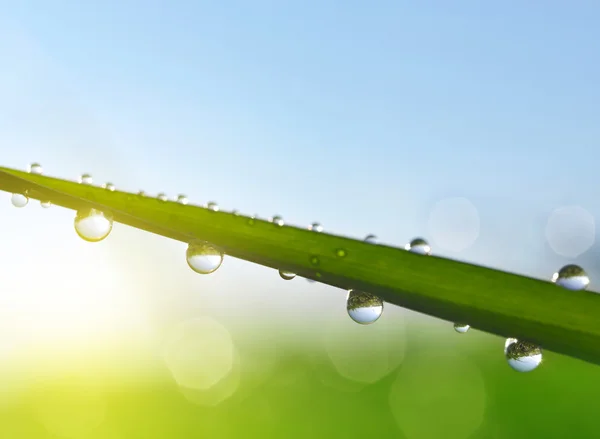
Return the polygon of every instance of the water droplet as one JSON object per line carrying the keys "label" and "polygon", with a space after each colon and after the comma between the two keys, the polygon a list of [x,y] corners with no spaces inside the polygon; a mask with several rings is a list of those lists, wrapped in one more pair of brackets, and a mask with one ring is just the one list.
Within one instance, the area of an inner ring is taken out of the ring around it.
{"label": "water droplet", "polygon": [[281,270],[279,270],[279,274],[282,279],[287,280],[291,280],[295,278],[296,276],[296,274],[289,271]]}
{"label": "water droplet", "polygon": [[317,232],[322,232],[323,230],[323,228],[321,224],[317,222],[313,223],[308,227],[309,230]]}
{"label": "water droplet", "polygon": [[586,272],[580,267],[576,265],[566,265],[552,276],[552,282],[553,282],[560,286],[573,291],[586,289],[589,284],[589,278]]}
{"label": "water droplet", "polygon": [[39,202],[42,208],[47,208],[51,207],[52,204],[51,201],[47,200],[43,200]]}
{"label": "water droplet", "polygon": [[377,236],[373,234],[370,234],[366,236],[364,240],[365,242],[373,244],[377,244],[378,242]]}
{"label": "water droplet", "polygon": [[383,301],[378,297],[369,293],[362,292],[354,290],[349,290],[347,298],[347,311],[351,319],[360,324],[371,324],[378,320],[382,314],[383,310]]}
{"label": "water droplet", "polygon": [[542,351],[540,347],[531,343],[518,340],[514,338],[508,338],[505,343],[504,353],[510,367],[519,372],[528,372],[537,368],[542,363]]}
{"label": "water droplet", "polygon": [[86,184],[90,185],[93,183],[93,179],[91,175],[87,173],[85,173],[80,176],[79,181],[80,184]]}
{"label": "water droplet", "polygon": [[11,202],[13,206],[20,208],[24,207],[28,204],[29,198],[23,194],[19,193],[13,193],[11,197]]}
{"label": "water droplet", "polygon": [[320,261],[319,257],[317,256],[312,256],[310,259],[311,264],[314,265],[319,265]]}
{"label": "water droplet", "polygon": [[454,326],[455,331],[459,333],[465,333],[470,329],[470,325],[465,324],[461,323],[455,323]]}
{"label": "water droplet", "polygon": [[219,207],[217,203],[212,201],[207,203],[206,208],[212,211],[216,211],[215,212],[219,211]]}
{"label": "water droplet", "polygon": [[210,243],[202,241],[194,241],[188,245],[188,248],[186,254],[187,263],[192,270],[200,274],[209,274],[214,272],[221,266],[223,259],[223,253],[216,248]]}
{"label": "water droplet", "polygon": [[168,199],[167,195],[164,193],[160,193],[157,195],[157,199],[162,202],[166,202]]}
{"label": "water droplet", "polygon": [[240,216],[240,212],[237,210],[233,210],[231,213],[235,216]]}
{"label": "water droplet", "polygon": [[43,170],[42,166],[38,163],[33,163],[30,165],[29,172],[32,174],[36,174],[40,175],[43,174]]}
{"label": "water droplet", "polygon": [[177,196],[177,203],[184,205],[187,205],[189,201],[186,195],[181,194]]}
{"label": "water droplet", "polygon": [[255,223],[255,219],[254,217],[250,217],[249,219],[248,217],[247,223],[249,226],[253,226]]}
{"label": "water droplet", "polygon": [[345,249],[340,249],[342,248],[338,249],[337,248],[336,254],[337,256],[342,258],[348,255]]}
{"label": "water droplet", "polygon": [[88,208],[77,212],[74,222],[74,226],[77,233],[83,240],[90,242],[99,242],[106,238],[110,233],[113,226],[113,222],[111,217],[98,210],[92,208]]}
{"label": "water droplet", "polygon": [[431,248],[428,243],[424,239],[420,238],[414,238],[410,243],[405,246],[405,249],[411,252],[423,255],[431,255]]}
{"label": "water droplet", "polygon": [[284,221],[282,217],[278,215],[274,215],[269,221],[278,226],[282,226],[284,225]]}
{"label": "water droplet", "polygon": [[139,197],[146,197],[146,195],[145,191],[141,190],[140,191],[139,190],[137,194],[138,196]]}
{"label": "water droplet", "polygon": [[109,191],[115,191],[115,185],[111,183],[107,183],[103,185],[103,188]]}

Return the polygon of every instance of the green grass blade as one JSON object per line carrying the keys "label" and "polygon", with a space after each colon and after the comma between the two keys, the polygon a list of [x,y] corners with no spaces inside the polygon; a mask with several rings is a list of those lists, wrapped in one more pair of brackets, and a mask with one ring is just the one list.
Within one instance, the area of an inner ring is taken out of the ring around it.
{"label": "green grass blade", "polygon": [[488,268],[437,257],[417,255],[404,250],[289,226],[281,227],[267,221],[225,212],[216,212],[200,207],[169,202],[119,191],[111,192],[98,187],[0,167],[0,189],[9,192],[27,192],[31,199],[50,199],[53,204],[76,210],[89,207],[112,213],[115,221],[167,237],[186,242],[195,239],[205,240],[219,247],[228,255],[277,269],[283,269],[320,282],[344,289],[352,288],[376,294],[387,302],[453,322],[466,322],[476,329],[506,337],[514,337],[532,342],[550,350],[600,365],[600,295],[587,291],[569,291],[548,282]]}

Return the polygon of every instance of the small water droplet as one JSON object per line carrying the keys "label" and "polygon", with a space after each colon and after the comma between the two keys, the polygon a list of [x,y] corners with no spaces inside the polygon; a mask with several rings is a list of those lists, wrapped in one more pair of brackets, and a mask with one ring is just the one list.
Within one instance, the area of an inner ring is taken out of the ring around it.
{"label": "small water droplet", "polygon": [[405,246],[405,249],[411,252],[423,255],[431,255],[431,248],[427,242],[422,238],[414,238],[410,243]]}
{"label": "small water droplet", "polygon": [[247,223],[249,226],[253,226],[255,223],[255,219],[254,217],[250,217],[249,219],[248,217]]}
{"label": "small water droplet", "polygon": [[282,217],[278,215],[274,215],[269,221],[278,226],[282,226],[284,225],[284,221]]}
{"label": "small water droplet", "polygon": [[369,293],[362,292],[354,290],[349,290],[347,298],[347,311],[350,317],[357,323],[366,325],[373,323],[379,319],[383,311],[383,301],[378,297]]}
{"label": "small water droplet", "polygon": [[318,256],[312,256],[310,259],[311,264],[314,265],[318,265],[320,264],[320,260]]}
{"label": "small water droplet", "polygon": [[321,224],[317,222],[313,223],[308,227],[309,230],[317,232],[322,232],[323,230],[323,228]]}
{"label": "small water droplet", "polygon": [[590,282],[587,273],[579,266],[570,264],[572,265],[567,265],[562,268],[552,276],[552,282],[553,282],[560,286],[573,291],[582,290],[587,288]]}
{"label": "small water droplet", "polygon": [[43,200],[41,201],[40,202],[40,206],[43,208],[47,208],[51,207],[52,204],[51,201],[47,200]]}
{"label": "small water droplet", "polygon": [[168,199],[167,195],[164,193],[160,193],[157,195],[157,199],[162,202],[166,202]]}
{"label": "small water droplet", "polygon": [[296,274],[289,271],[281,270],[279,270],[279,274],[282,279],[287,280],[291,280],[295,278],[296,276]]}
{"label": "small water droplet", "polygon": [[190,268],[197,273],[202,274],[209,274],[214,272],[221,266],[223,259],[223,253],[211,244],[203,241],[194,241],[188,245],[188,248],[186,254],[186,259]]}
{"label": "small water droplet", "polygon": [[39,175],[43,174],[43,170],[42,166],[38,163],[32,163],[29,168],[29,173],[33,174],[37,174]]}
{"label": "small water droplet", "polygon": [[18,208],[20,208],[24,207],[28,204],[29,198],[23,194],[19,193],[13,193],[11,197],[11,201],[12,205]]}
{"label": "small water droplet", "polygon": [[322,273],[320,272],[316,272],[315,274],[315,278],[316,276],[319,280],[322,276]]}
{"label": "small water droplet", "polygon": [[74,222],[74,226],[77,233],[83,240],[90,242],[99,242],[106,238],[111,232],[113,225],[112,217],[98,210],[92,208],[88,208],[77,212]]}
{"label": "small water droplet", "polygon": [[378,239],[376,235],[372,234],[370,234],[366,236],[364,240],[365,242],[373,244],[377,244],[378,243]]}
{"label": "small water droplet", "polygon": [[146,195],[145,191],[141,190],[139,192],[138,190],[137,196],[141,198],[146,197]]}
{"label": "small water droplet", "polygon": [[83,173],[79,178],[79,183],[82,184],[86,184],[90,185],[93,183],[93,179],[91,175],[87,173]]}
{"label": "small water droplet", "polygon": [[184,205],[186,205],[190,202],[189,201],[186,195],[182,194],[181,194],[177,196],[177,203]]}
{"label": "small water droplet", "polygon": [[240,212],[238,210],[234,210],[230,213],[232,213],[232,215],[236,216],[240,216]]}
{"label": "small water droplet", "polygon": [[341,248],[336,250],[336,255],[341,258],[342,258],[348,255],[345,249],[344,249]]}
{"label": "small water droplet", "polygon": [[537,368],[542,363],[542,351],[540,347],[531,343],[518,340],[514,338],[508,338],[505,343],[504,353],[510,367],[519,372],[528,372]]}
{"label": "small water droplet", "polygon": [[459,333],[465,333],[470,329],[470,325],[469,325],[462,323],[455,323],[454,326],[455,331]]}
{"label": "small water droplet", "polygon": [[219,211],[219,207],[217,203],[213,201],[207,203],[206,207],[208,210],[215,211],[215,212]]}
{"label": "small water droplet", "polygon": [[109,191],[115,191],[115,185],[109,182],[110,183],[105,183],[103,186],[103,188]]}

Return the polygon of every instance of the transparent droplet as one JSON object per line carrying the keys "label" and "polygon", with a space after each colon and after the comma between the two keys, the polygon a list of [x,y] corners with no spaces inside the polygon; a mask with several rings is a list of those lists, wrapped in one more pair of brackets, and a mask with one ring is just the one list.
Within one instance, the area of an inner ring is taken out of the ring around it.
{"label": "transparent droplet", "polygon": [[362,292],[354,290],[349,290],[347,298],[347,311],[352,320],[360,324],[371,324],[378,320],[382,314],[383,310],[383,301],[378,297],[369,293]]}
{"label": "transparent droplet", "polygon": [[42,166],[38,163],[33,163],[30,165],[29,172],[32,174],[36,174],[40,175],[43,174],[43,170]]}
{"label": "transparent droplet", "polygon": [[405,249],[411,252],[424,255],[431,255],[431,248],[429,244],[422,238],[414,238],[410,243],[405,246]]}
{"label": "transparent droplet", "polygon": [[318,265],[320,264],[320,260],[318,256],[312,256],[310,259],[311,264],[314,265]]}
{"label": "transparent droplet", "polygon": [[321,224],[317,222],[313,223],[308,227],[309,230],[317,232],[322,232],[323,230],[323,228]]}
{"label": "transparent droplet", "polygon": [[115,191],[115,185],[111,183],[107,183],[103,185],[103,188],[109,191]]}
{"label": "transparent droplet", "polygon": [[269,221],[278,226],[282,226],[284,225],[284,221],[282,217],[278,215],[274,215]]}
{"label": "transparent droplet", "polygon": [[157,199],[162,202],[166,202],[168,199],[167,195],[164,193],[160,193],[157,195]]}
{"label": "transparent droplet", "polygon": [[23,194],[19,193],[13,193],[11,197],[11,201],[12,205],[18,208],[20,208],[24,207],[28,204],[29,198]]}
{"label": "transparent droplet", "polygon": [[240,212],[237,210],[233,210],[231,213],[235,216],[240,216]]}
{"label": "transparent droplet", "polygon": [[344,249],[341,248],[336,250],[336,255],[341,258],[347,256],[347,251]]}
{"label": "transparent droplet", "polygon": [[47,208],[51,207],[52,204],[51,201],[47,200],[43,200],[41,201],[40,202],[40,206],[43,208]]}
{"label": "transparent droplet", "polygon": [[510,367],[519,372],[528,372],[537,368],[542,363],[542,351],[540,347],[531,343],[518,340],[514,338],[508,338],[505,343],[504,353]]}
{"label": "transparent droplet", "polygon": [[255,223],[255,217],[253,216],[249,218],[248,217],[247,223],[249,226],[253,226]]}
{"label": "transparent droplet", "polygon": [[459,333],[465,333],[470,329],[470,325],[461,323],[455,323],[454,326],[455,331]]}
{"label": "transparent droplet", "polygon": [[296,276],[296,274],[288,271],[283,270],[279,270],[279,274],[282,279],[287,280],[291,280],[295,278]]}
{"label": "transparent droplet", "polygon": [[91,185],[93,183],[93,179],[91,175],[87,173],[85,173],[81,175],[79,179],[79,183]]}
{"label": "transparent droplet", "polygon": [[223,259],[223,253],[211,244],[203,241],[196,241],[189,244],[186,254],[186,259],[189,266],[192,270],[200,274],[209,274],[214,272],[221,266]]}
{"label": "transparent droplet", "polygon": [[219,207],[217,203],[212,201],[207,203],[206,208],[212,211],[219,211]]}
{"label": "transparent droplet", "polygon": [[90,242],[99,242],[106,238],[110,233],[113,226],[113,222],[111,217],[98,210],[92,208],[88,208],[77,212],[74,222],[74,226],[77,233],[83,240]]}
{"label": "transparent droplet", "polygon": [[189,201],[186,195],[180,194],[179,196],[178,194],[177,201],[178,203],[183,205],[187,205]]}
{"label": "transparent droplet", "polygon": [[365,242],[373,244],[377,244],[378,243],[378,239],[376,235],[372,234],[370,234],[366,236],[364,240]]}
{"label": "transparent droplet", "polygon": [[582,290],[588,287],[590,281],[587,274],[580,266],[574,265],[566,265],[557,272],[552,275],[552,282],[553,282],[560,286],[570,290]]}

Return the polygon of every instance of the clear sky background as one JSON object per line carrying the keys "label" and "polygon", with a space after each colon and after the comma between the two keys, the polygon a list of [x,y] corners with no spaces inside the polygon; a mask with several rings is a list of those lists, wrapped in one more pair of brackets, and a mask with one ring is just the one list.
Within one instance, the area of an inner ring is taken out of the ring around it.
{"label": "clear sky background", "polygon": [[[547,279],[565,263],[579,263],[600,280],[594,221],[600,214],[598,192],[600,72],[600,5],[595,1],[461,2],[352,1],[148,2],[123,0],[98,2],[40,1],[3,2],[0,14],[0,164],[23,169],[38,160],[48,175],[75,179],[81,172],[90,172],[98,184],[110,180],[123,190],[187,194],[197,204],[216,199],[222,208],[268,217],[279,213],[290,223],[305,225],[319,220],[327,230],[360,238],[374,232],[385,242],[401,246],[417,235],[429,239],[435,253]],[[42,344],[89,344],[88,334],[113,341],[135,333],[152,345],[162,328],[202,310],[232,324],[260,325],[279,320],[278,329],[335,313],[345,315],[344,292],[298,280],[283,283],[274,271],[229,259],[216,274],[203,278],[188,271],[184,257],[185,245],[116,225],[108,241],[93,245],[79,241],[72,228],[73,213],[56,208],[45,210],[33,202],[22,212],[11,207],[6,193],[0,209],[2,224],[2,324],[6,333]],[[581,206],[564,210],[548,228],[551,213],[566,206]]]}

